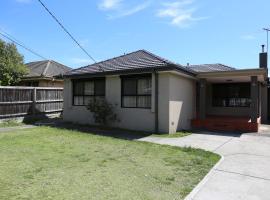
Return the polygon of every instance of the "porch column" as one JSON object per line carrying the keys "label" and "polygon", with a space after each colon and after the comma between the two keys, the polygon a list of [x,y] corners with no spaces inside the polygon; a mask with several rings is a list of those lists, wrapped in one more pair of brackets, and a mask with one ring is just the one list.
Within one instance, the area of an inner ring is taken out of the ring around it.
{"label": "porch column", "polygon": [[199,119],[203,120],[204,119],[206,118],[206,79],[200,79],[199,86]]}
{"label": "porch column", "polygon": [[251,105],[250,110],[251,122],[256,123],[257,123],[258,111],[258,80],[257,76],[251,76]]}

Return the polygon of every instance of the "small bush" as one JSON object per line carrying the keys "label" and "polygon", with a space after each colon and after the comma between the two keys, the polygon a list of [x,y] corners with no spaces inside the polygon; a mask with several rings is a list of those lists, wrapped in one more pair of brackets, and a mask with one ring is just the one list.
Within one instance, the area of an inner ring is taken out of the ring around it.
{"label": "small bush", "polygon": [[93,113],[95,121],[98,124],[106,126],[114,122],[119,121],[117,114],[114,111],[115,107],[114,105],[109,103],[104,99],[97,99],[99,100],[92,101],[87,105],[87,109],[91,112]]}

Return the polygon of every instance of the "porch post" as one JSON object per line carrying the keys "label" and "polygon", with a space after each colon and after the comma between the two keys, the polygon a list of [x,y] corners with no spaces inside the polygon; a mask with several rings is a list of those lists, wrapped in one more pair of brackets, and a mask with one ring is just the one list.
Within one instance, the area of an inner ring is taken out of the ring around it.
{"label": "porch post", "polygon": [[251,122],[256,123],[257,123],[258,111],[258,80],[257,76],[251,76],[251,108],[250,110]]}
{"label": "porch post", "polygon": [[204,119],[206,118],[206,79],[200,79],[199,86],[199,94],[200,92],[199,97],[199,119],[203,120]]}

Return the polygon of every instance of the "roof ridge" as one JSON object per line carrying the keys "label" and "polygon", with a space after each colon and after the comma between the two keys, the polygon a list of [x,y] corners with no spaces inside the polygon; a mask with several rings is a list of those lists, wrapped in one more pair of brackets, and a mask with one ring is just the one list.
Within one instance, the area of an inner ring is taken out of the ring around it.
{"label": "roof ridge", "polygon": [[51,62],[61,66],[62,67],[70,69],[73,69],[71,68],[70,67],[65,65],[53,60],[50,60]]}
{"label": "roof ridge", "polygon": [[48,60],[46,67],[45,67],[43,72],[42,72],[41,76],[45,76],[46,73],[51,63],[51,60]]}
{"label": "roof ridge", "polygon": [[72,70],[73,72],[73,70],[77,70],[89,67],[96,65],[98,65],[108,61],[114,60],[122,57],[127,56],[131,54],[136,53],[144,50],[138,50],[133,52],[132,52],[118,56],[111,58],[98,62],[88,65],[77,68]]}
{"label": "roof ridge", "polygon": [[157,55],[150,52],[144,49],[140,51],[143,51],[148,54],[154,57],[167,64],[172,64],[177,65],[183,67],[185,66],[182,66],[182,65],[169,60]]}

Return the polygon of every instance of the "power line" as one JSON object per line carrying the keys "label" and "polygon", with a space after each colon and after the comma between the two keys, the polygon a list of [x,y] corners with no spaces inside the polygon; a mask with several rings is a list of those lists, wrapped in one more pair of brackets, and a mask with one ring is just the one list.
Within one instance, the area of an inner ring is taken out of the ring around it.
{"label": "power line", "polygon": [[45,60],[49,60],[48,59],[42,56],[38,53],[22,44],[21,45],[22,41],[21,43],[20,41],[16,39],[12,36],[11,35],[4,32],[0,31],[0,35],[1,35],[5,38],[20,46],[21,47],[35,55]]}
{"label": "power line", "polygon": [[94,61],[95,64],[96,62],[96,60],[83,48],[80,44],[72,35],[64,26],[57,18],[46,6],[41,0],[38,0],[39,2],[44,8],[51,16],[60,26],[70,37],[80,48],[92,61]]}

